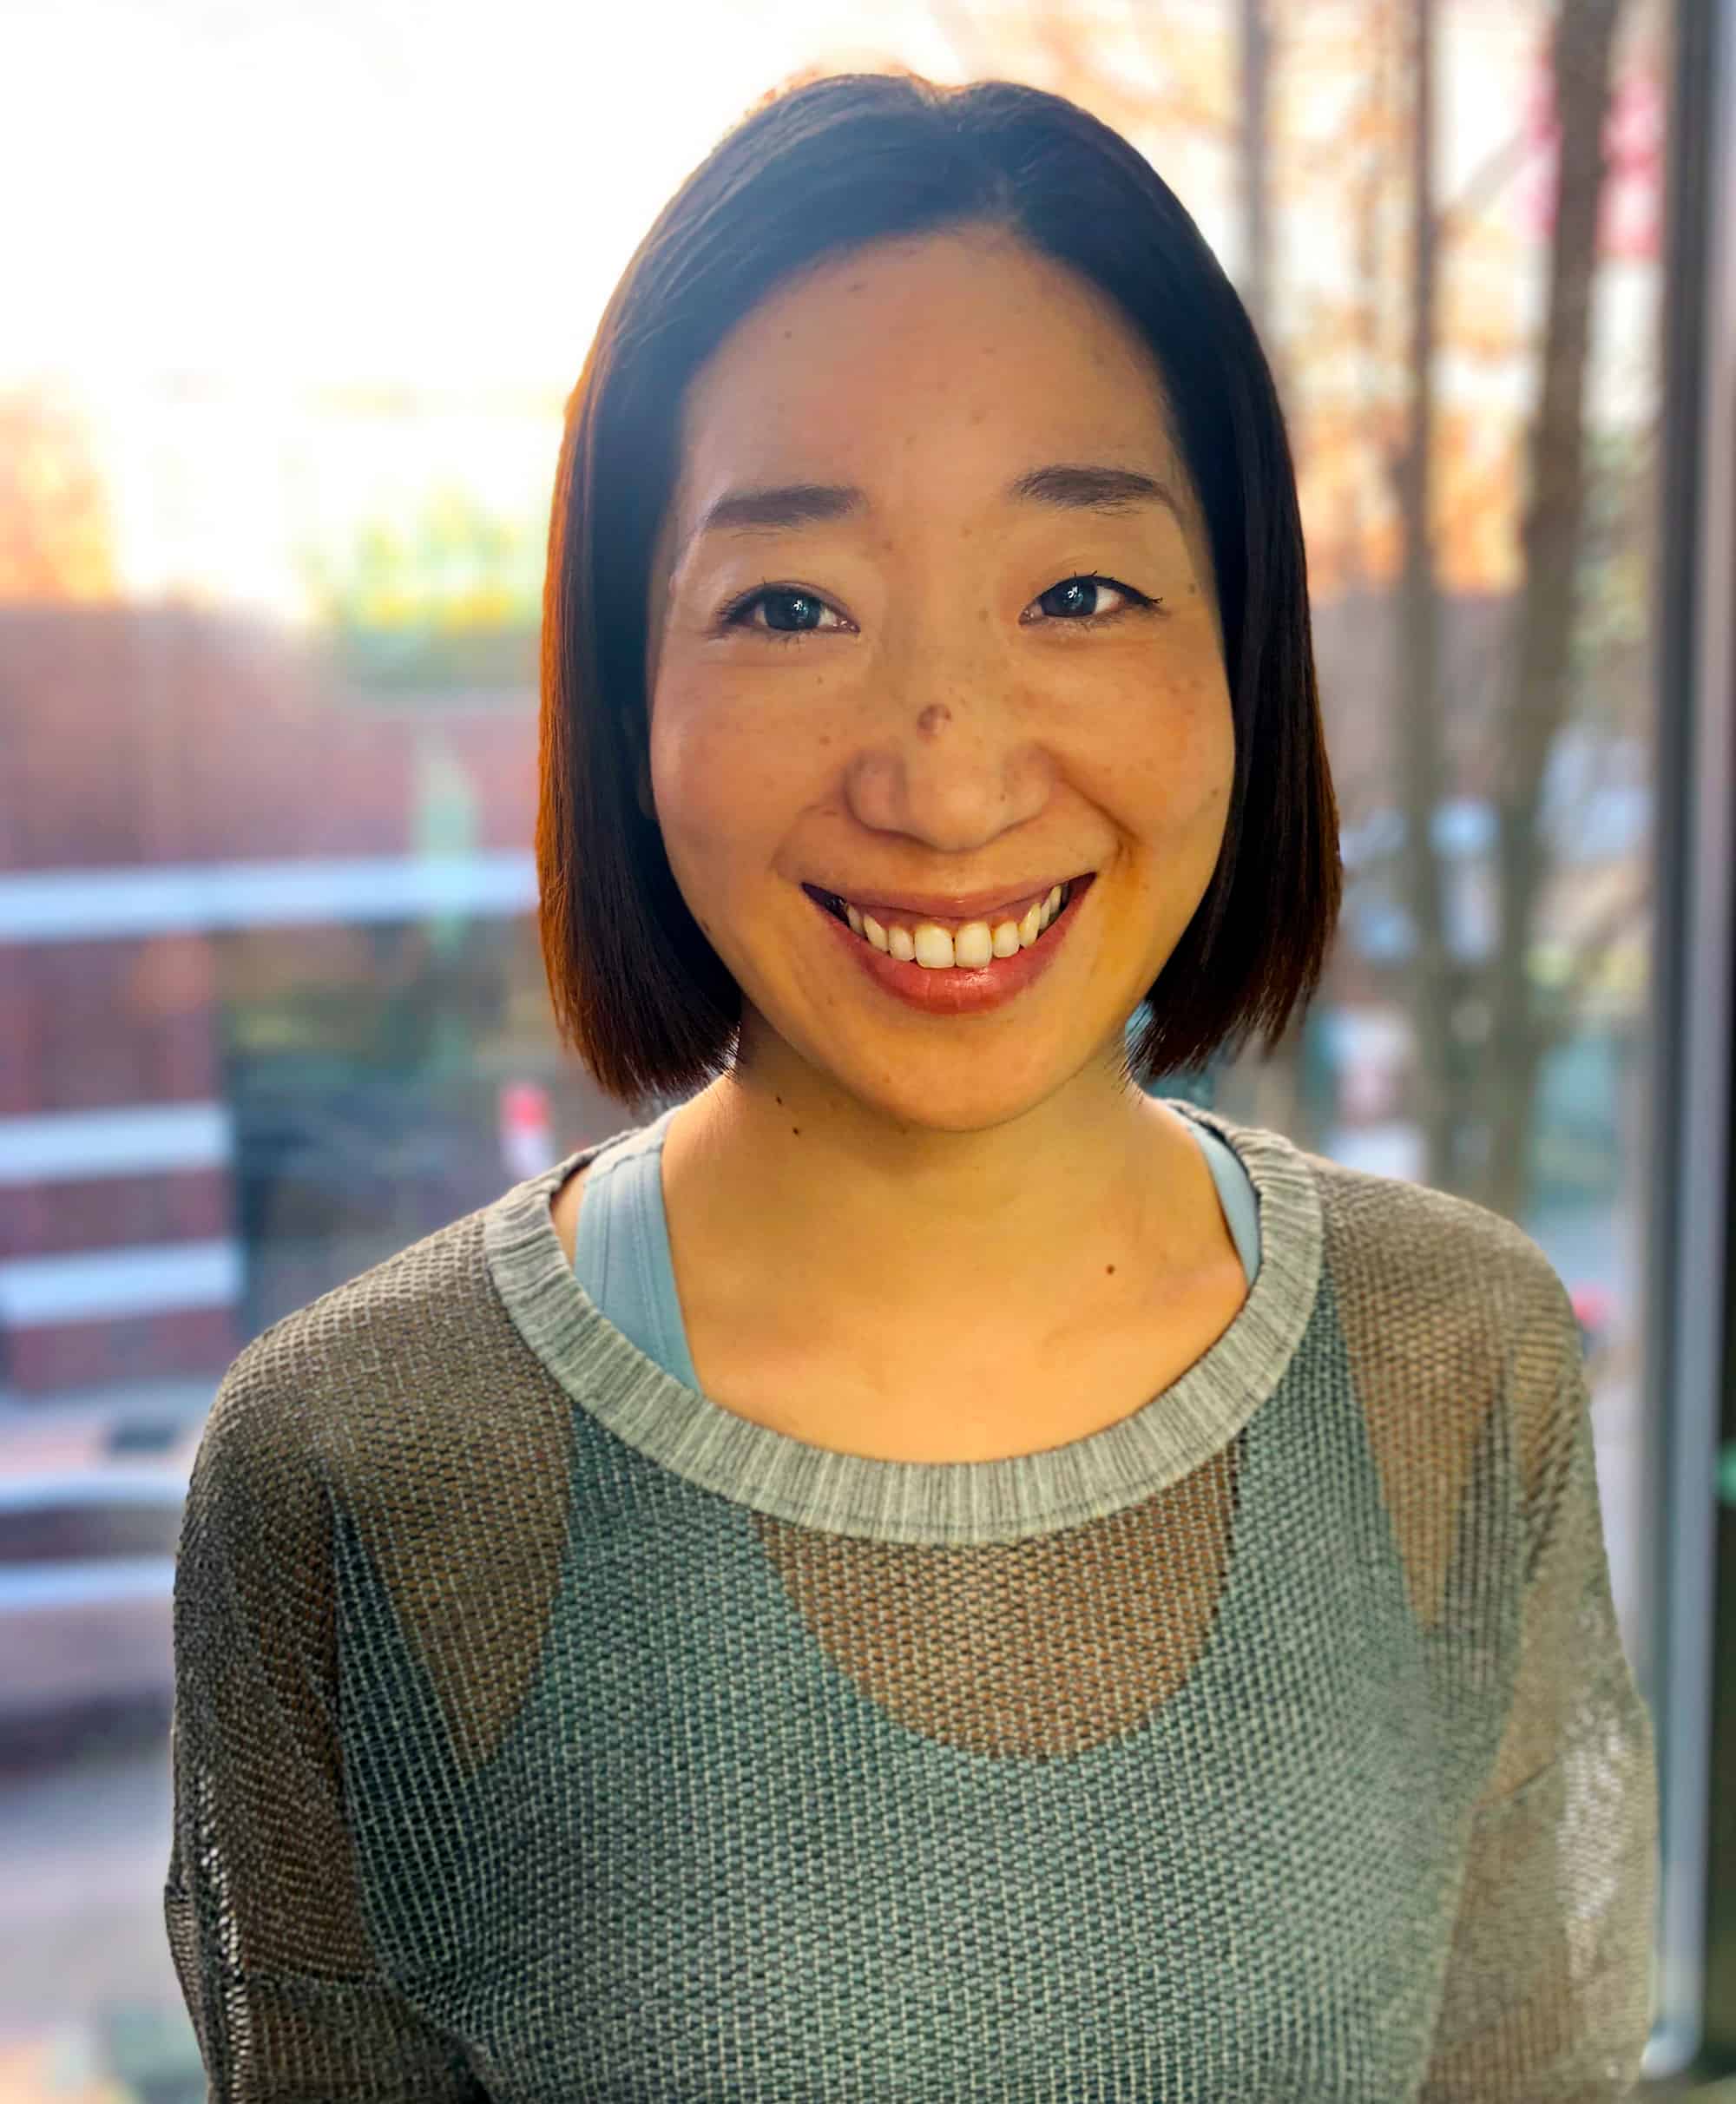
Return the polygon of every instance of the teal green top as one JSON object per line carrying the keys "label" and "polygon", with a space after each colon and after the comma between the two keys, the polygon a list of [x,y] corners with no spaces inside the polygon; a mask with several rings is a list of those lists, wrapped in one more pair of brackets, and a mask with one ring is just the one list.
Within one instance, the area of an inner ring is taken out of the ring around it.
{"label": "teal green top", "polygon": [[[1461,1199],[1338,1166],[1272,1133],[1167,1098],[1235,1155],[1258,1205],[1258,1259],[1244,1305],[1195,1363],[1125,1414],[1063,1445],[977,1463],[905,1463],[819,1447],[727,1409],[687,1381],[657,1268],[617,1292],[613,1230],[598,1299],[565,1255],[549,1208],[566,1178],[600,1156],[655,1166],[637,1128],[588,1147],[271,1326],[236,1358],[211,1409],[191,1476],[175,1572],[174,1824],[164,1923],[214,2099],[432,2104],[1504,2104],[1630,2094],[1651,2022],[1658,1831],[1654,1739],[1613,1613],[1578,1329],[1562,1280],[1516,1226]],[[655,1208],[627,1205],[624,1249],[643,1251]],[[977,1423],[996,1407],[988,1388],[959,1401]]]}

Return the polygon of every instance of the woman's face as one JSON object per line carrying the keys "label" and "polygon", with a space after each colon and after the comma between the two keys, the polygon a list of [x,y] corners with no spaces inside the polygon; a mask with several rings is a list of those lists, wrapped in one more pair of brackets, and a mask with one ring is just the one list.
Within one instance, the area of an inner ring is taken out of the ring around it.
{"label": "woman's face", "polygon": [[[1208,887],[1233,779],[1233,728],[1204,526],[1166,427],[1159,369],[1108,299],[1067,270],[997,233],[971,232],[875,244],[825,266],[748,315],[694,381],[685,403],[681,472],[653,561],[649,600],[650,790],[669,863],[686,902],[744,996],[740,1069],[795,1080],[802,1067],[902,1122],[963,1131],[999,1124],[1071,1087],[1101,1087],[1129,1016],[1166,962]],[[1030,897],[1088,871],[1042,970],[1007,999],[960,1014],[930,1013],[890,992],[804,885],[858,902]],[[1016,481],[1055,466],[1130,471],[1174,496],[1113,495],[1058,477],[1021,494]],[[734,509],[707,523],[720,500],[796,485],[858,493]]]}

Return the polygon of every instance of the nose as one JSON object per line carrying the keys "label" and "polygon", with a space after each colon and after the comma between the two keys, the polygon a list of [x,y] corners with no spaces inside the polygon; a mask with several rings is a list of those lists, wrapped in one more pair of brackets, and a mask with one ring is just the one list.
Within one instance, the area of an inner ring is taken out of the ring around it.
{"label": "nose", "polygon": [[865,712],[858,743],[845,765],[845,796],[855,818],[875,831],[903,832],[942,853],[965,854],[1040,813],[1052,790],[1053,764],[1016,698],[997,693],[979,669],[974,680],[963,671],[947,681],[948,694],[936,696],[932,674],[923,682],[927,694],[911,692],[909,683],[884,709]]}

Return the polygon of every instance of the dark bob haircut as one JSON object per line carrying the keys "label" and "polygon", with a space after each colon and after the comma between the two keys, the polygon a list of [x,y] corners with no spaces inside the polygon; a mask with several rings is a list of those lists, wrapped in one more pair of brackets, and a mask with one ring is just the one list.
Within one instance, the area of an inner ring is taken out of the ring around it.
{"label": "dark bob haircut", "polygon": [[837,253],[878,240],[979,227],[1004,231],[1101,288],[1151,351],[1166,387],[1174,442],[1200,503],[1209,541],[1234,730],[1235,776],[1220,852],[1208,890],[1152,989],[1126,1064],[1137,1082],[1199,1068],[1262,1030],[1269,1057],[1297,1004],[1312,998],[1338,917],[1341,884],[1337,810],[1318,710],[1301,524],[1286,428],[1267,363],[1243,305],[1185,208],[1131,143],[1077,105],[1035,88],[995,79],[949,89],[907,74],[816,78],[764,101],[688,176],[640,245],[608,302],[568,409],[553,496],[542,641],[537,860],[541,944],[558,1029],[605,1092],[624,1101],[682,1097],[727,1069],[738,1040],[740,990],[691,916],[635,789],[648,741],[646,634],[648,561],[679,475],[680,418],[687,385],[737,323],[783,280]]}

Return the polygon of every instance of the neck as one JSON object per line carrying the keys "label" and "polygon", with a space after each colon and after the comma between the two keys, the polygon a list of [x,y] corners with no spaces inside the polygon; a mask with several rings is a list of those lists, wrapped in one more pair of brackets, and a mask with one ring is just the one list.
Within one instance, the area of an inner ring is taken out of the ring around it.
{"label": "neck", "polygon": [[1203,1260],[1197,1228],[1205,1167],[1179,1119],[1104,1062],[1020,1116],[982,1130],[949,1130],[892,1118],[798,1065],[773,1074],[732,1072],[684,1104],[672,1118],[663,1153],[664,1191],[679,1262],[685,1248],[713,1305],[765,1307],[765,1280],[776,1280],[776,1304],[842,1332],[884,1330],[887,1311],[898,1310],[899,1332],[961,1342],[1000,1316],[1012,1335],[1055,1334],[1151,1295],[1154,1264],[1184,1270]]}

